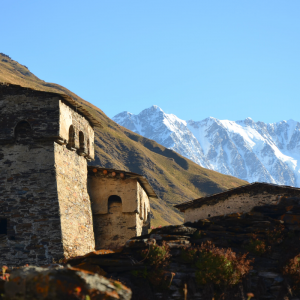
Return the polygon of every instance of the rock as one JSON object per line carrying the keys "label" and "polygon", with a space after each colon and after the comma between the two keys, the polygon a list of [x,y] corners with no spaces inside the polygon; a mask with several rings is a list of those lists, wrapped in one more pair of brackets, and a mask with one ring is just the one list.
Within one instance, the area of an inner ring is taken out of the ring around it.
{"label": "rock", "polygon": [[173,240],[187,240],[191,237],[187,236],[176,235],[164,234],[150,234],[150,238],[155,239],[157,241],[166,240],[164,241]]}
{"label": "rock", "polygon": [[138,239],[140,240],[132,239],[128,240],[125,245],[125,248],[142,248],[149,247],[149,245],[154,244],[152,245],[156,244],[156,240],[154,239],[148,238],[150,239]]}
{"label": "rock", "polygon": [[287,224],[296,225],[300,225],[300,214],[293,214],[285,213],[287,214],[283,214],[280,218],[282,220]]}
{"label": "rock", "polygon": [[84,271],[88,271],[92,273],[95,273],[99,275],[104,276],[107,274],[104,270],[97,265],[92,264],[85,262],[83,262],[78,265],[74,266],[76,268]]}
{"label": "rock", "polygon": [[108,266],[130,266],[134,263],[128,258],[126,259],[117,257],[113,258],[108,258],[104,256],[100,255],[97,257],[90,257],[85,259],[85,262],[90,264],[97,265],[101,267]]}
{"label": "rock", "polygon": [[61,300],[86,299],[87,294],[91,300],[112,299],[127,300],[131,299],[131,290],[126,287],[118,281],[113,281],[101,276],[70,267],[66,267],[62,269],[37,267],[32,266],[22,268],[13,270],[11,274],[10,281],[5,283],[5,299],[10,300],[31,300],[35,299],[44,300],[52,300],[50,299]]}
{"label": "rock", "polygon": [[189,227],[182,225],[170,225],[172,226],[167,226],[159,228],[153,229],[151,232],[151,234],[162,234],[179,235],[191,235],[198,229],[190,227]]}
{"label": "rock", "polygon": [[261,277],[270,278],[274,279],[280,277],[281,277],[279,273],[269,272],[260,272],[257,274]]}

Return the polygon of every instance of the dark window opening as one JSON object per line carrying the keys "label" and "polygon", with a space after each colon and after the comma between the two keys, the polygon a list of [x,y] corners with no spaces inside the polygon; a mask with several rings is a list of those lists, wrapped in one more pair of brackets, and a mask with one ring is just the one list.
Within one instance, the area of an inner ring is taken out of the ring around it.
{"label": "dark window opening", "polygon": [[79,140],[80,150],[84,151],[85,150],[84,135],[82,131],[80,131],[79,134]]}
{"label": "dark window opening", "polygon": [[208,214],[208,218],[209,217],[212,215]]}
{"label": "dark window opening", "polygon": [[69,129],[69,134],[68,147],[71,148],[75,148],[75,131],[73,125],[71,125]]}
{"label": "dark window opening", "polygon": [[87,151],[88,157],[90,154],[90,142],[88,138],[87,140]]}
{"label": "dark window opening", "polygon": [[32,135],[32,129],[30,125],[27,121],[20,121],[16,126],[14,132],[15,137],[16,141],[25,141],[29,139],[31,139]]}
{"label": "dark window opening", "polygon": [[108,212],[110,212],[110,210],[114,207],[118,207],[122,209],[121,206],[122,208],[122,201],[120,197],[115,195],[113,195],[108,198]]}
{"label": "dark window opening", "polygon": [[7,219],[3,218],[0,218],[0,234],[7,234]]}

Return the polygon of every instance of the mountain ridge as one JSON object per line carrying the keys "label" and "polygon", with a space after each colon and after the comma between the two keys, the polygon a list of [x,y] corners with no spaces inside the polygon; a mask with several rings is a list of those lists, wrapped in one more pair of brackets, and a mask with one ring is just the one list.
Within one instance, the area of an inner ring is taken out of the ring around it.
{"label": "mountain ridge", "polygon": [[219,120],[213,117],[209,117],[201,121],[183,120],[172,114],[168,114],[155,105],[143,110],[137,115],[126,112],[122,112],[113,117],[114,121],[131,130],[148,138],[152,139],[186,157],[203,167],[225,174],[237,177],[243,180],[275,183],[283,185],[300,186],[300,169],[298,163],[300,159],[300,123],[291,119],[268,124],[263,122],[255,122],[249,117],[244,120],[233,121],[227,120]]}

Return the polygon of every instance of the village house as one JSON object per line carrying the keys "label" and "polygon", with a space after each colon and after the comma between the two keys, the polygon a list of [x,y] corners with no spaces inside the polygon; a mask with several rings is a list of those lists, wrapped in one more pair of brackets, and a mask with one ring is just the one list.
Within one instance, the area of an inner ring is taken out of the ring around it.
{"label": "village house", "polygon": [[116,248],[122,245],[132,237],[147,234],[150,227],[150,198],[158,198],[153,189],[144,176],[135,173],[103,168],[88,167],[88,190],[91,198],[96,244],[96,249],[109,248]]}
{"label": "village house", "polygon": [[184,213],[184,222],[194,222],[202,219],[206,219],[211,217],[236,213],[243,213],[250,212],[255,206],[274,205],[278,204],[282,198],[295,197],[300,197],[300,189],[288,186],[284,186],[266,183],[255,182],[250,184],[227,190],[223,192],[207,196],[180,204],[174,206]]}
{"label": "village house", "polygon": [[[88,169],[87,162],[94,159],[94,128],[103,126],[77,102],[67,95],[34,90],[11,84],[0,83],[0,264],[21,265],[25,263],[44,264],[64,258],[83,255],[95,250],[95,237],[97,248],[112,245],[121,245],[128,238],[142,234],[149,226],[150,201],[148,196],[157,197],[145,178],[133,173],[114,171],[116,178],[109,169],[106,176],[99,177],[100,169],[94,168]],[[101,239],[115,239],[115,242],[106,241],[102,243]],[[104,234],[103,229],[106,225],[108,231]],[[95,202],[92,208],[90,198]],[[117,235],[111,232],[115,229]],[[88,191],[88,177],[90,180]]]}

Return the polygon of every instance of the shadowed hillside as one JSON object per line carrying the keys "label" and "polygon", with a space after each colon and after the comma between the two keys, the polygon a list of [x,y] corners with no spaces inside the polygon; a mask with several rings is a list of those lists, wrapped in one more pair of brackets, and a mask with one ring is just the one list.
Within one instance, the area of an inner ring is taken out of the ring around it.
{"label": "shadowed hillside", "polygon": [[90,164],[103,167],[127,170],[145,175],[161,199],[156,200],[151,203],[154,220],[152,222],[153,226],[161,225],[182,223],[184,217],[172,206],[180,203],[209,194],[216,193],[228,188],[231,188],[246,184],[246,182],[231,176],[227,176],[214,171],[203,168],[173,151],[166,148],[153,141],[134,133],[119,125],[107,117],[101,110],[60,85],[46,82],[38,78],[34,75],[24,66],[13,60],[6,55],[0,53],[0,82],[6,82],[15,84],[40,90],[63,93],[67,94],[77,101],[97,119],[103,124],[103,128],[96,128],[95,137],[95,144],[96,160]]}

